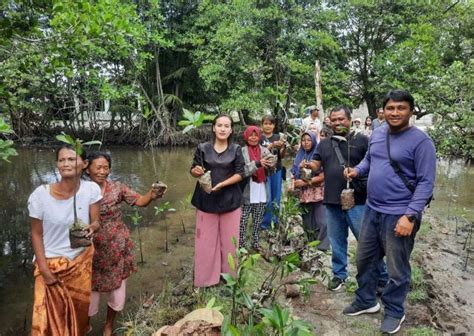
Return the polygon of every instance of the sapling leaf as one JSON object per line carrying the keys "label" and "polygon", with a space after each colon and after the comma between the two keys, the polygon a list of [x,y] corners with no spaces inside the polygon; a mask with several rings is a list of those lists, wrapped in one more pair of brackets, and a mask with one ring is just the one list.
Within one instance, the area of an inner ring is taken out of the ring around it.
{"label": "sapling leaf", "polygon": [[228,255],[228,262],[229,266],[232,271],[235,271],[235,263],[233,255],[230,252]]}
{"label": "sapling leaf", "polygon": [[185,133],[186,133],[195,128],[195,126],[193,125],[189,125],[185,127],[182,132]]}

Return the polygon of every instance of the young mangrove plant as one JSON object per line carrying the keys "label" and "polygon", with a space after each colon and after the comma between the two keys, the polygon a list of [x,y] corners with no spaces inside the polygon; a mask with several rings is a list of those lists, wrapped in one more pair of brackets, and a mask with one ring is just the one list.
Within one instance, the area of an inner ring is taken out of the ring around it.
{"label": "young mangrove plant", "polygon": [[[282,259],[276,257],[272,259],[273,266],[271,272],[262,283],[258,292],[250,293],[248,288],[249,274],[260,258],[260,254],[249,254],[245,248],[236,249],[236,261],[230,253],[228,259],[229,266],[234,274],[221,274],[226,282],[225,286],[231,289],[232,304],[230,317],[225,320],[222,329],[224,335],[311,335],[309,325],[302,321],[290,317],[288,309],[282,309],[276,302],[277,293],[284,287],[282,279],[296,270],[299,263],[299,254],[295,252]],[[275,289],[274,280],[279,276],[280,284]],[[310,283],[313,279],[303,279],[302,283]],[[264,307],[270,299],[271,309]]]}
{"label": "young mangrove plant", "polygon": [[139,244],[140,258],[139,266],[145,264],[144,257],[143,258],[142,242],[140,228],[140,222],[142,218],[142,217],[139,213],[138,209],[135,209],[135,211],[130,217],[134,226],[137,228]]}
{"label": "young mangrove plant", "polygon": [[[169,201],[168,201],[154,207],[155,211],[155,216],[159,216],[162,214],[166,215],[166,212],[174,212],[177,210],[174,208],[172,208]],[[168,252],[169,250],[169,245],[168,240],[169,242],[168,235],[168,223],[165,216],[164,220],[165,224],[165,251]]]}

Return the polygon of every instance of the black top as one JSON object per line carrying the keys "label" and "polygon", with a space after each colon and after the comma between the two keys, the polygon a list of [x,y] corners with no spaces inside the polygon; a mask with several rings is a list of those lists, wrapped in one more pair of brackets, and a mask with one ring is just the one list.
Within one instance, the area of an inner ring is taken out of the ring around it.
{"label": "black top", "polygon": [[[192,168],[198,165],[204,167],[206,171],[210,169],[211,173],[212,187],[236,174],[240,174],[244,179],[244,161],[240,145],[230,143],[226,150],[221,153],[216,152],[212,143],[207,142],[202,144],[198,145],[193,158]],[[197,182],[191,203],[199,210],[210,213],[223,213],[235,210],[241,206],[242,202],[242,191],[238,183],[223,188],[216,192],[206,193]]]}
{"label": "black top", "polygon": [[[267,138],[264,134],[262,134],[261,145],[264,147],[268,147],[268,145],[275,141],[276,141],[280,140],[280,136],[278,133],[274,133],[271,137]],[[270,152],[275,155],[277,155],[278,160],[276,166],[276,170],[280,170],[282,167],[282,159],[280,155],[280,150],[277,148],[272,148]]]}
{"label": "black top", "polygon": [[[340,204],[340,195],[342,190],[346,188],[347,183],[343,173],[343,169],[337,157],[331,141],[332,137],[321,140],[313,157],[313,160],[320,161],[324,170],[325,177],[324,182],[324,204]],[[350,146],[350,167],[355,167],[364,157],[368,149],[368,137],[358,132],[354,137],[353,133],[349,138]],[[365,204],[367,196],[366,191],[360,192],[355,191],[354,194],[356,204],[360,205]],[[347,141],[339,141],[339,148],[344,159],[347,163],[348,153]]]}

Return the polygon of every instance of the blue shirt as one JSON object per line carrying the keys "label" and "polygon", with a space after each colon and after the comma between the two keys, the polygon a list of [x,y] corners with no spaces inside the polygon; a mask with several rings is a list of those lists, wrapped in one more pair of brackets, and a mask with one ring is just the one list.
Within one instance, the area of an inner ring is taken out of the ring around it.
{"label": "blue shirt", "polygon": [[385,126],[374,130],[369,141],[369,148],[365,157],[355,168],[360,176],[364,176],[368,174],[367,205],[378,212],[395,215],[414,214],[422,212],[433,191],[436,171],[436,152],[431,138],[425,133],[416,127],[410,127],[398,133],[390,133],[390,153],[393,161],[397,162],[403,173],[415,187],[414,194],[409,190],[390,164],[387,151],[386,138],[389,127]]}

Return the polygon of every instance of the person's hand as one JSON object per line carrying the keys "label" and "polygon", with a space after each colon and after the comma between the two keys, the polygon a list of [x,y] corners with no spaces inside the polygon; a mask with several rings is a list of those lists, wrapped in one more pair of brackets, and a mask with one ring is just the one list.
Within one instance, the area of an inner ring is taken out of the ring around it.
{"label": "person's hand", "polygon": [[221,182],[217,184],[211,189],[212,192],[216,192],[220,190],[224,187],[226,186],[222,183],[224,182]]}
{"label": "person's hand", "polygon": [[356,169],[348,167],[344,169],[344,177],[348,180],[350,181],[352,178],[356,178],[358,175],[358,173]]}
{"label": "person's hand", "polygon": [[153,200],[163,197],[167,190],[167,186],[163,185],[165,184],[153,183],[150,191],[151,197]]}
{"label": "person's hand", "polygon": [[278,141],[274,141],[272,144],[272,147],[280,149],[284,146],[284,142],[281,140],[276,140]]}
{"label": "person's hand", "polygon": [[49,286],[55,285],[56,284],[60,281],[58,277],[58,276],[51,272],[51,271],[49,268],[43,272],[41,272],[41,274],[43,278],[44,283]]}
{"label": "person's hand", "polygon": [[311,161],[304,160],[303,159],[300,163],[299,167],[302,168],[307,168],[311,169]]}
{"label": "person's hand", "polygon": [[199,177],[203,175],[204,175],[205,172],[203,167],[200,166],[196,166],[191,169],[192,176],[193,175],[195,177]]}
{"label": "person's hand", "polygon": [[399,237],[405,237],[411,235],[415,223],[410,221],[407,217],[408,216],[402,215],[398,221],[394,230],[396,236]]}
{"label": "person's hand", "polygon": [[86,231],[86,233],[85,237],[87,238],[92,239],[94,233],[100,229],[100,225],[98,221],[95,221],[84,228],[84,231]]}
{"label": "person's hand", "polygon": [[301,179],[297,179],[296,181],[295,179],[294,186],[296,188],[300,188],[308,185],[309,184],[305,181]]}
{"label": "person's hand", "polygon": [[261,166],[265,168],[270,168],[271,166],[271,161],[267,159],[261,159],[260,162]]}

